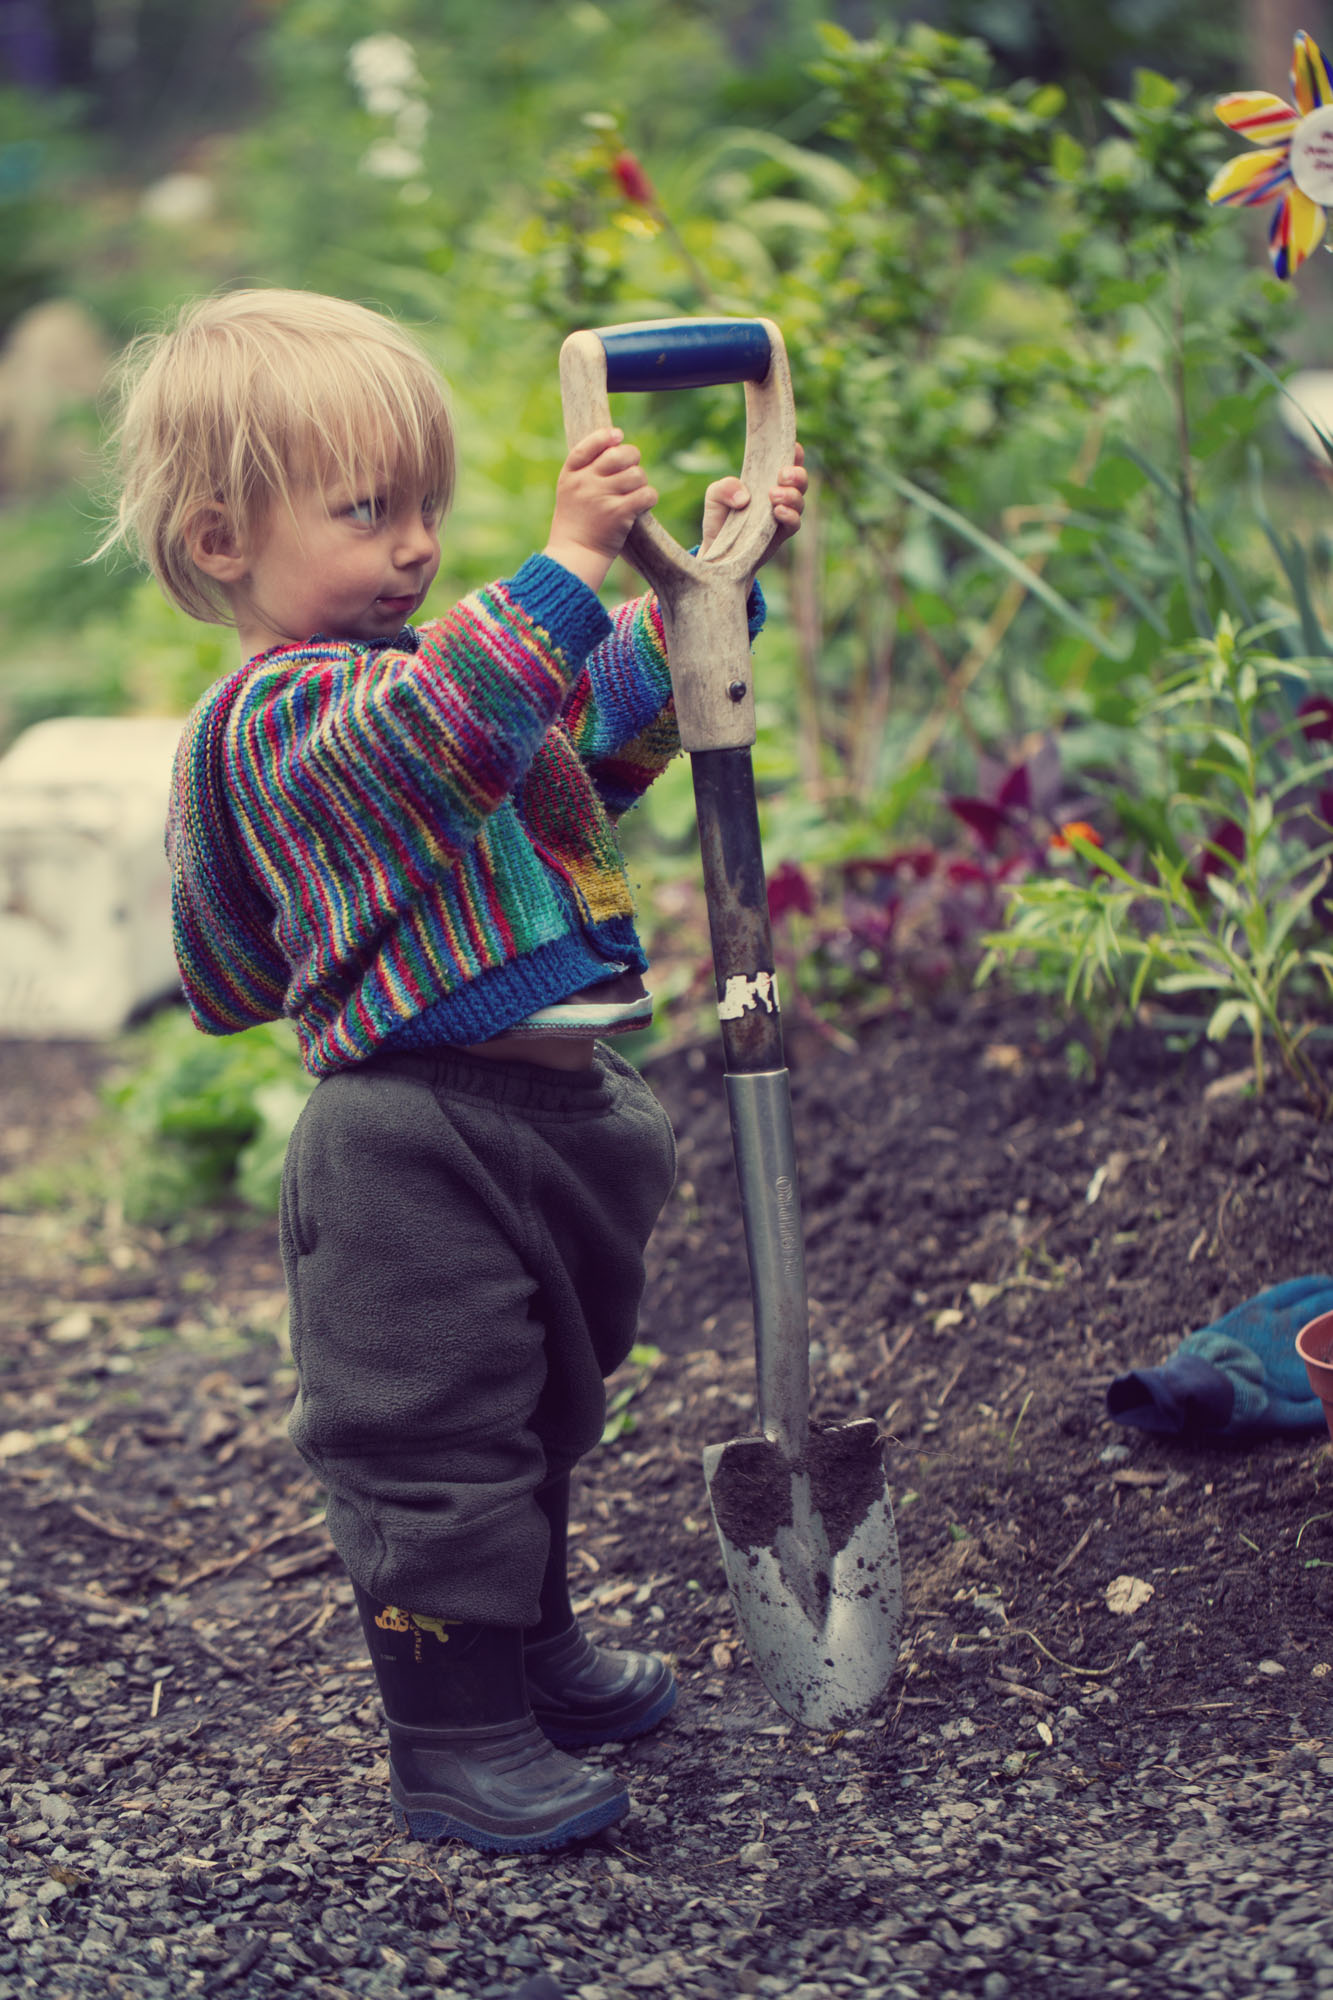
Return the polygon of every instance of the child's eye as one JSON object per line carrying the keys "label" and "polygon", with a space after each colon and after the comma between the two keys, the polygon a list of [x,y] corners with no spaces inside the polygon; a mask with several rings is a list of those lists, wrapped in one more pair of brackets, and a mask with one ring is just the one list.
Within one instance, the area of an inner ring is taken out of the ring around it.
{"label": "child's eye", "polygon": [[377,497],[363,499],[352,503],[346,510],[348,517],[363,525],[376,525],[382,518],[385,510],[383,501]]}

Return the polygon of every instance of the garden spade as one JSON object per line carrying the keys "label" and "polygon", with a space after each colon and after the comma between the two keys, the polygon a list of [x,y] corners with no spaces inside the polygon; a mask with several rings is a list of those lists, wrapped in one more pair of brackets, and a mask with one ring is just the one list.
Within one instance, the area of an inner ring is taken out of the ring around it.
{"label": "garden spade", "polygon": [[755,721],[746,606],[750,586],[776,529],[768,494],[794,460],[795,414],[783,336],[768,320],[687,320],[640,323],[572,334],[561,351],[561,380],[569,445],[611,423],[609,393],[744,383],[748,432],[741,475],[752,497],[748,507],[732,513],[704,555],[689,555],[649,513],[635,523],[624,552],[659,595],[681,740],[691,759],[734,1148],[753,1299],[760,1434],[705,1448],[705,1476],[736,1618],[760,1677],[779,1706],[805,1725],[826,1730],[867,1714],[883,1696],[895,1667],[901,1623],[901,1569],[878,1429],[873,1420],[823,1428],[810,1425],[808,1309],[793,1132],[751,758]]}

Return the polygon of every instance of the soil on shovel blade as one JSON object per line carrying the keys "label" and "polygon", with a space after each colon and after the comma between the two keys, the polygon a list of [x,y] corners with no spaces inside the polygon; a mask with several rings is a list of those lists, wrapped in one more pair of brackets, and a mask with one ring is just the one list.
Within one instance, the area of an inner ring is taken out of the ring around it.
{"label": "soil on shovel blade", "polygon": [[[596,1753],[629,1784],[632,1815],[567,1853],[510,1860],[398,1838],[387,1813],[385,1743],[346,1580],[327,1547],[318,1491],[284,1437],[291,1389],[275,1231],[238,1213],[190,1242],[125,1227],[117,1207],[2,1211],[0,1788],[9,1842],[0,1919],[0,1991],[48,1996],[508,1996],[541,1970],[568,1996],[1028,1996],[1333,1993],[1327,1859],[1333,1826],[1333,1453],[1326,1438],[1207,1449],[1126,1432],[1105,1418],[1105,1383],[1270,1283],[1332,1267],[1333,1136],[1279,1083],[1257,1102],[1237,1074],[1241,1050],[1183,1056],[1131,1039],[1098,1083],[1073,1081],[1060,1034],[1028,1007],[985,999],[935,1019],[884,1022],[855,1057],[816,1045],[794,1051],[794,1097],[812,1303],[816,1424],[872,1417],[884,1432],[908,1605],[901,1662],[884,1713],[829,1737],[789,1725],[756,1681],[734,1627],[704,1493],[701,1447],[746,1433],[754,1412],[748,1293],[723,1089],[711,1051],[677,1052],[649,1070],[679,1130],[679,1183],[654,1243],[642,1335],[662,1359],[623,1371],[625,1428],[583,1468],[570,1536],[576,1601],[598,1638],[669,1651],[683,1686],[677,1710],[650,1736]],[[0,1043],[0,1138],[10,1167],[79,1147],[103,1057],[88,1048]]]}

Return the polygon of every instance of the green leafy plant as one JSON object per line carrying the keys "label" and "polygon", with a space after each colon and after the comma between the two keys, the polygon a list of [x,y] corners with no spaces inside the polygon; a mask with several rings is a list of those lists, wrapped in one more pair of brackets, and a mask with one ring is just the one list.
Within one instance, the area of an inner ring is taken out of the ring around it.
{"label": "green leafy plant", "polygon": [[664,1357],[660,1350],[648,1343],[636,1343],[631,1349],[625,1365],[634,1371],[633,1375],[614,1390],[608,1401],[606,1420],[601,1441],[604,1445],[615,1443],[633,1432],[637,1426],[637,1417],[631,1405],[641,1396]]}
{"label": "green leafy plant", "polygon": [[1239,631],[1225,615],[1212,638],[1190,646],[1140,718],[1173,746],[1173,790],[1161,809],[1157,838],[1143,864],[1132,867],[1081,833],[1070,832],[1070,845],[1084,867],[1079,876],[1026,881],[1009,888],[1007,927],[991,936],[978,978],[985,979],[1004,961],[1027,961],[1028,982],[1063,986],[1064,999],[1082,1010],[1100,1039],[1147,994],[1202,1000],[1202,1030],[1215,1041],[1241,1026],[1249,1033],[1257,1091],[1264,1090],[1268,1042],[1320,1116],[1333,1110],[1333,1098],[1308,1048],[1313,1002],[1333,988],[1333,960],[1324,941],[1333,840],[1327,837],[1333,798],[1321,785],[1333,762],[1319,747],[1329,728],[1326,697],[1293,708],[1293,692],[1308,685],[1308,669],[1262,650],[1266,628]]}
{"label": "green leafy plant", "polygon": [[132,1041],[125,1071],[107,1092],[117,1113],[122,1199],[127,1220],[155,1225],[173,1222],[191,1210],[236,1199],[256,1209],[275,1211],[287,1137],[314,1083],[300,1066],[294,1038],[284,1023],[261,1027],[228,1038],[202,1036],[182,1009],[159,1013]]}

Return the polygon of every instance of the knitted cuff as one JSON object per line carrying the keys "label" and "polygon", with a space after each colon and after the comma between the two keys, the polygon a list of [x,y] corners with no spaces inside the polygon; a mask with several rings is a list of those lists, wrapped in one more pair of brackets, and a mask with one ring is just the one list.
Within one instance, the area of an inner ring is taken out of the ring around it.
{"label": "knitted cuff", "polygon": [[541,553],[530,556],[513,576],[502,581],[510,598],[543,630],[563,656],[572,677],[588,655],[611,631],[611,621],[595,592],[565,566]]}

